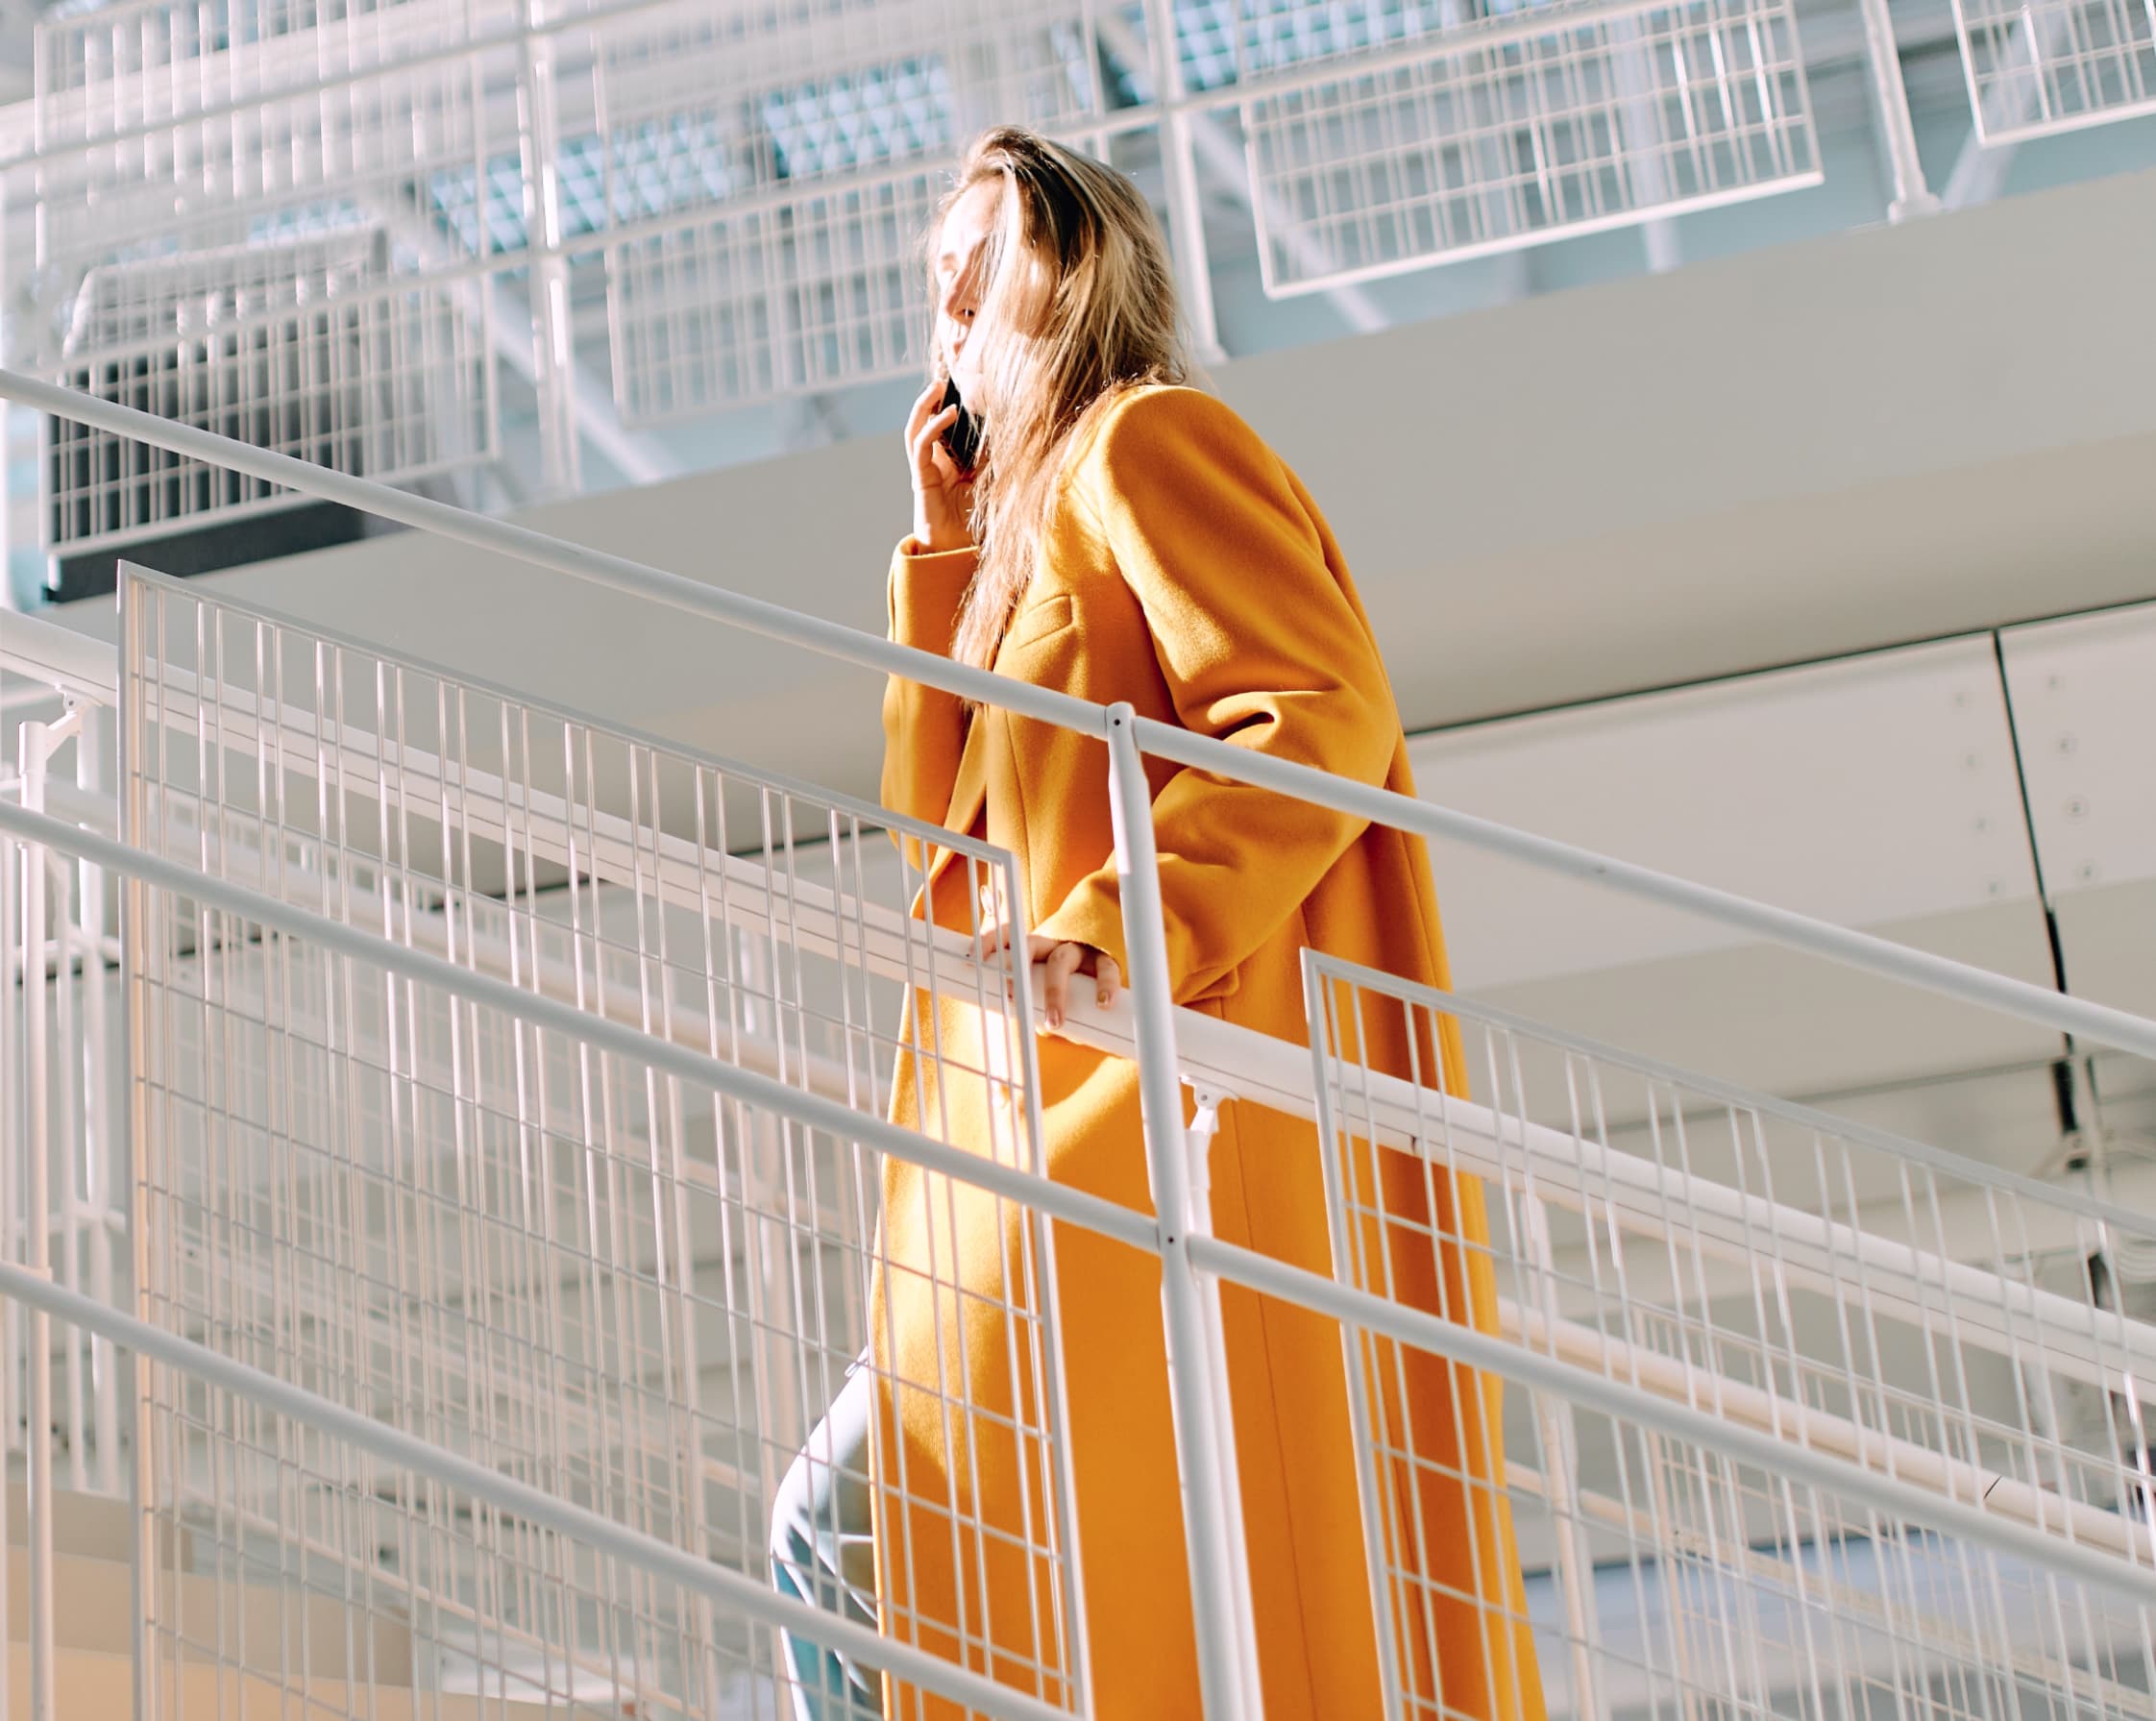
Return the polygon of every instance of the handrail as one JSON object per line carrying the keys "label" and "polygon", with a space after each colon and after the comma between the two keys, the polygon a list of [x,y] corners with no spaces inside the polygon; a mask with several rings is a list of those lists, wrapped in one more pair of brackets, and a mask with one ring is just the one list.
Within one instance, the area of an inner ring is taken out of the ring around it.
{"label": "handrail", "polygon": [[[1178,1057],[1186,1082],[1302,1117],[1316,1115],[1311,1074],[1303,1059],[1282,1060],[1278,1042],[1185,1008],[1176,1012]],[[632,848],[641,856],[640,886],[693,909],[704,902],[690,874],[716,859],[728,870],[742,897],[728,901],[729,918],[760,930],[764,869],[738,857],[702,855],[687,838],[636,834],[618,814],[591,814],[576,859],[604,877],[617,869],[625,882]],[[365,775],[389,752],[426,799],[448,780],[442,760],[424,749],[337,721],[317,732],[303,714],[282,709],[266,721],[256,699],[240,691],[219,689],[217,707],[254,725],[273,720],[294,744],[282,762],[295,771],[315,773],[323,748]],[[2074,1191],[2053,1189],[1961,1155],[1777,1101],[1776,1112],[1808,1126],[1830,1128],[1853,1140],[2156,1240],[2156,1219]],[[564,837],[570,810],[547,791],[526,791],[482,771],[459,765],[456,783],[515,819],[524,839],[559,863],[571,858]],[[872,936],[861,955],[872,973],[903,982],[911,975],[899,947],[907,939],[926,936],[941,956],[962,969],[971,963],[972,941],[934,925],[905,931],[899,915],[877,904],[856,904],[851,911]],[[821,887],[794,886],[789,906],[790,930],[809,947],[833,953],[841,941],[835,898]],[[1120,1055],[1136,1055],[1126,1012],[1097,1010],[1080,993],[1068,1016],[1071,1038]],[[110,685],[100,684],[106,698],[117,701],[114,650],[49,623],[37,622],[57,667],[86,681],[85,645],[102,653]],[[1758,1097],[1717,1080],[1625,1054],[1643,1073],[1730,1103],[1752,1106]],[[1401,1145],[1417,1120],[1409,1086],[1387,1080],[1381,1135]],[[932,827],[826,791],[805,791],[858,816],[924,835]],[[1612,1050],[1479,1007],[1484,1015],[1599,1058]],[[1395,978],[1327,957],[1326,969],[1352,980],[1397,986]],[[160,706],[151,714],[185,735],[198,732],[193,711]],[[1580,1148],[1559,1132],[1530,1130],[1545,1156]],[[239,603],[233,611],[282,626],[303,625],[255,605]],[[597,720],[540,701],[520,701],[563,721],[592,724]],[[505,830],[483,806],[471,815],[477,827],[501,838]],[[723,769],[758,782],[779,782],[768,774],[726,762]],[[1425,1004],[1442,1012],[1454,1001],[1431,992]],[[627,735],[657,749],[679,750],[672,742]],[[184,692],[193,678],[176,671],[174,685]],[[1503,1132],[1482,1127],[1468,1131],[1497,1141]],[[507,701],[521,696],[471,682]],[[12,652],[19,665],[34,664],[32,652]],[[1678,1198],[1696,1199],[1688,1184]]]}
{"label": "handrail", "polygon": [[62,696],[108,708],[117,703],[118,676],[116,652],[111,645],[40,618],[17,611],[0,611],[0,670],[48,683]]}
{"label": "handrail", "polygon": [[[2095,1312],[1919,1245],[1842,1224],[1667,1168],[1637,1162],[1559,1131],[1516,1122],[1455,1096],[1430,1098],[1442,1109],[1459,1150],[1459,1168],[1498,1182],[1517,1183],[1523,1155],[1540,1192],[1573,1206],[1597,1202],[1627,1228],[1658,1236],[1663,1204],[1674,1198],[1709,1222],[1697,1241],[1715,1258],[1742,1265],[1760,1235],[1778,1240],[1790,1278],[1825,1287],[1833,1260],[1858,1259],[1875,1275],[1873,1291],[1912,1309],[1937,1284],[1958,1289],[1973,1340],[1988,1347],[2010,1342],[2015,1319],[2049,1316],[2061,1348],[2054,1365],[2072,1378],[2103,1384],[2102,1344],[2121,1344],[2135,1373],[2156,1383],[2156,1331]],[[1311,1070],[1276,1041],[1188,1009],[1174,1012],[1177,1071],[1191,1086],[1306,1118],[1317,1115]],[[2156,1239],[2156,1221],[2075,1192],[2047,1190],[1992,1167],[1777,1104],[1777,1113],[1844,1132],[1875,1147],[1924,1161],[2006,1193],[2033,1196],[2095,1221]],[[322,746],[371,770],[384,748],[425,785],[441,779],[443,763],[425,750],[338,723],[318,735],[300,714],[280,710],[274,721],[293,734],[292,768],[312,772]],[[869,943],[859,953],[871,972],[904,983],[911,971],[897,947],[903,939],[926,936],[955,969],[972,966],[971,941],[933,925],[905,933],[894,911],[859,905]],[[1100,1050],[1135,1057],[1135,1033],[1127,1008],[1102,1012],[1082,995],[1068,1012],[1067,1036]],[[527,841],[535,842],[567,812],[543,792],[524,793],[482,773],[462,772],[460,781],[516,811]],[[1387,1145],[1409,1146],[1425,1102],[1410,1086],[1387,1078],[1367,1097],[1379,1101],[1370,1125]],[[642,884],[693,907],[702,899],[693,886],[670,877],[707,863],[685,839],[653,833],[655,867]],[[838,917],[826,892],[812,889],[789,904],[794,934],[812,947],[836,947]],[[604,873],[611,844],[627,850],[633,836],[619,818],[600,816],[580,859]],[[763,870],[722,856],[722,865],[748,868],[728,915],[756,925]],[[1750,1107],[1759,1098],[1691,1074],[1657,1068],[1645,1072]],[[55,655],[82,678],[82,636],[41,622],[37,637],[61,645]],[[243,692],[220,688],[216,702],[253,724],[263,720],[255,701]],[[194,713],[159,707],[151,714],[192,733]],[[234,610],[281,625],[301,625],[251,604]],[[860,814],[917,827],[861,802]],[[594,721],[548,706],[549,714],[578,723]],[[1583,1045],[1579,1048],[1600,1057],[1609,1048]],[[1445,1009],[1451,1001],[1432,995],[1431,1008]]]}
{"label": "handrail", "polygon": [[[1526,1347],[1536,1329],[1530,1316],[1514,1340],[1480,1333],[1211,1237],[1189,1236],[1183,1244],[1201,1269],[1447,1358],[1770,1467],[1872,1507],[2050,1567],[2146,1606],[2156,1605],[2156,1577],[2137,1537],[2127,1537],[2125,1558],[2080,1539],[2069,1503],[2047,1508],[2041,1494],[1992,1512],[1972,1466],[1934,1465],[1936,1488],[1918,1487],[1892,1467],[1904,1441],[1860,1430],[1834,1438],[1861,1456],[1877,1446],[1888,1461],[1884,1471],[1699,1408],[1695,1374],[1679,1369],[1656,1392],[1641,1382],[1561,1359],[1566,1334],[1544,1330],[1550,1352]],[[0,832],[68,853],[549,1030],[556,1031],[755,1106],[982,1188],[1147,1252],[1161,1253],[1162,1228],[1147,1216],[1030,1172],[939,1143],[898,1125],[288,903],[0,800]],[[7,1268],[0,1284],[68,1319],[125,1321],[104,1306]],[[1572,1336],[1607,1356],[1621,1341],[1582,1332]],[[308,1395],[275,1382],[296,1403]],[[2062,1518],[2065,1536],[2040,1527]],[[397,1434],[409,1450],[430,1450]]]}
{"label": "handrail", "polygon": [[[1674,1199],[1703,1222],[1696,1242],[1712,1258],[1742,1266],[1761,1235],[1777,1239],[1789,1280],[1829,1289],[1834,1260],[1861,1261],[1874,1295],[1914,1310],[1933,1286],[1954,1287],[1971,1341],[2009,1356],[2016,1320],[2043,1318],[2058,1340],[2053,1364],[2062,1374],[2101,1386],[2108,1380],[2104,1345],[2116,1346],[2156,1392],[2156,1331],[2016,1282],[1918,1244],[1816,1216],[1667,1167],[1609,1152],[1595,1142],[1502,1116],[1456,1096],[1424,1094],[1397,1078],[1379,1077],[1361,1099],[1373,1109],[1367,1124],[1384,1144],[1409,1149],[1434,1107],[1449,1130],[1459,1169],[1515,1188],[1525,1173],[1541,1195],[1580,1209],[1595,1204],[1636,1234],[1660,1236],[1665,1206]],[[1175,1011],[1177,1073],[1189,1086],[1309,1119],[1318,1113],[1310,1062],[1277,1040],[1188,1009]],[[1776,1102],[1776,1113],[2012,1195],[2035,1198],[2089,1220],[2156,1240],[2156,1220],[2075,1191],[2049,1189],[1995,1167]],[[894,909],[856,903],[865,942],[846,950],[872,974],[903,985],[912,976],[902,941],[924,937],[954,973],[977,967],[971,940],[934,925],[905,930]],[[423,789],[442,779],[442,763],[429,752],[338,724],[324,743],[295,714],[279,714],[298,739],[371,764],[385,748]],[[526,840],[558,862],[570,855],[544,835],[568,814],[550,795],[514,790],[485,774],[466,771],[459,781],[515,811]],[[1128,1008],[1100,1009],[1082,990],[1066,1010],[1066,1037],[1115,1055],[1137,1057],[1135,1027]],[[706,862],[686,839],[658,835],[639,885],[695,909],[703,900],[686,875]],[[788,930],[806,948],[836,952],[842,940],[835,898],[816,887],[793,893]],[[722,859],[744,873],[721,908],[729,922],[762,931],[763,870],[731,856]],[[586,832],[580,860],[607,876],[609,854],[631,844],[625,822],[600,814]],[[1755,1106],[1760,1098],[1701,1076],[1654,1066],[1642,1071],[1729,1103]],[[735,1063],[771,1075],[779,1068],[747,1039],[734,1042]],[[446,956],[452,947],[419,919],[405,945]],[[821,1081],[812,1059],[796,1072],[833,1100],[848,1092],[844,1075]],[[484,943],[466,943],[463,966],[502,977],[506,967],[484,960]],[[248,697],[224,689],[219,703],[253,721],[260,716]],[[693,1050],[703,1044],[696,1020],[683,1019],[673,1038]],[[259,888],[259,861],[227,873],[233,883]],[[196,716],[182,709],[152,713],[191,734]],[[319,762],[300,745],[285,762],[304,773]],[[1432,993],[1424,1002],[1442,1011],[1453,1001]],[[1601,1058],[1609,1048],[1580,1043],[1575,1048]],[[543,985],[540,990],[567,1002],[568,988]],[[482,808],[474,827],[494,829]]]}
{"label": "handrail", "polygon": [[[1106,734],[1107,707],[632,560],[338,472],[0,368],[0,398],[135,439],[689,613],[1080,733]],[[1425,837],[1446,838],[1688,913],[1836,964],[2026,1020],[2087,1042],[2156,1060],[2156,1021],[1581,848],[1141,718],[1133,725],[1143,752]]]}

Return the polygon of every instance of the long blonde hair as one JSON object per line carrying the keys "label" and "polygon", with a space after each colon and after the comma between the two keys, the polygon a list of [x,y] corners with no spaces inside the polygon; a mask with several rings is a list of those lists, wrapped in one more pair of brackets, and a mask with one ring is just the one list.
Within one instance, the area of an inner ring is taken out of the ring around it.
{"label": "long blonde hair", "polygon": [[999,126],[973,141],[930,230],[930,251],[951,206],[980,183],[1001,181],[1001,209],[976,265],[983,287],[968,342],[983,352],[982,381],[966,404],[982,423],[984,453],[974,478],[971,523],[982,552],[955,627],[951,655],[974,666],[988,667],[1033,574],[1037,548],[1056,504],[1065,457],[1088,416],[1123,389],[1144,383],[1188,381],[1191,375],[1181,333],[1173,272],[1164,238],[1149,204],[1125,175],[1027,130]]}

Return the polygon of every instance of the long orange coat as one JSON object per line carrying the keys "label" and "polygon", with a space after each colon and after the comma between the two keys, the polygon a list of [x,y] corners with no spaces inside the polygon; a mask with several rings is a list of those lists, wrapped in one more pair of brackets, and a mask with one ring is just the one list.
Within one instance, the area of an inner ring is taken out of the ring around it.
{"label": "long orange coat", "polygon": [[[1191,388],[1147,387],[1110,403],[1070,454],[1061,501],[994,667],[1001,673],[1404,793],[1412,792],[1402,726],[1371,629],[1328,529],[1295,477],[1227,406]],[[1066,1694],[1038,1669],[1058,1660],[1041,1570],[1026,1553],[1052,1505],[1036,1439],[1030,1340],[1017,1219],[998,1199],[893,1162],[870,1316],[879,1387],[876,1528],[884,1630],[1056,1702]],[[1421,842],[1242,785],[1148,760],[1176,1002],[1306,1045],[1300,951],[1305,944],[1422,982],[1448,983],[1433,884]],[[1196,1660],[1155,1257],[1062,1224],[1054,1240],[1095,1711],[1106,1721],[1189,1721],[1199,1713]],[[1269,1721],[1359,1721],[1384,1712],[1339,1328],[1329,1319],[1230,1287],[1222,1309],[1264,1701]],[[979,836],[1016,852],[1035,930],[1124,956],[1102,742],[893,680],[886,695],[884,800],[894,811]],[[1497,1385],[1412,1354],[1404,1366],[1422,1458],[1475,1483],[1421,1478],[1427,1573],[1440,1600],[1402,1627],[1409,1715],[1538,1717],[1541,1701],[1502,1487]],[[1317,1141],[1309,1123],[1232,1102],[1213,1147],[1213,1218],[1220,1236],[1320,1272],[1332,1270]],[[1039,1050],[1048,1171],[1057,1180],[1150,1213],[1135,1065],[1044,1036]],[[1009,1150],[1010,1123],[992,1119],[986,1084],[950,1071],[994,1067],[976,1011],[920,1000],[915,1031],[944,1062],[901,1055],[894,1116],[974,1151]],[[902,544],[891,576],[891,636],[946,652],[974,553],[914,553]],[[1446,1242],[1441,1276],[1426,1242],[1405,1291],[1423,1306],[1491,1325],[1495,1284],[1484,1254]],[[976,926],[966,866],[942,866],[916,910],[959,930]],[[1436,1231],[1472,1246],[1487,1240],[1481,1187],[1440,1188]],[[893,1681],[885,1697],[892,1717],[952,1712]],[[1446,1023],[1445,1072],[1464,1092],[1457,1033]],[[1372,1060],[1404,1069],[1407,1046],[1372,1045]]]}

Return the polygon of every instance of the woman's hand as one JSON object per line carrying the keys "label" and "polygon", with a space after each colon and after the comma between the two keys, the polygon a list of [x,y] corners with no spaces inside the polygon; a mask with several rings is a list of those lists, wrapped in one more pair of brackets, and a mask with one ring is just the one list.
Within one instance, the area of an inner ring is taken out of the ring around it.
{"label": "woman's hand", "polygon": [[970,479],[961,475],[940,438],[957,419],[959,407],[940,407],[946,384],[941,381],[931,383],[915,402],[907,422],[906,438],[914,500],[913,538],[929,553],[971,548],[974,542],[970,528]]}
{"label": "woman's hand", "polygon": [[[1029,935],[1027,954],[1030,964],[1045,966],[1044,997],[1047,1026],[1059,1030],[1064,1024],[1072,977],[1083,973],[1094,982],[1096,1001],[1103,1009],[1113,1004],[1121,987],[1122,977],[1115,960],[1092,947]],[[977,946],[980,960],[990,960],[1010,944],[1008,925],[998,920],[989,920]]]}

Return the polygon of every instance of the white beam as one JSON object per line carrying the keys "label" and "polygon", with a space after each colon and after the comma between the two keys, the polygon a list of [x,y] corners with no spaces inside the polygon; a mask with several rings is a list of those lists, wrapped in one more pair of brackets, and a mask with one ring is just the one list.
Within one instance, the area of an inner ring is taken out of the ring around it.
{"label": "white beam", "polygon": [[1887,0],[1857,0],[1857,8],[1864,26],[1867,66],[1872,84],[1874,115],[1893,188],[1888,213],[1891,222],[1938,211],[1940,201],[1926,184],[1915,139],[1895,29]]}

